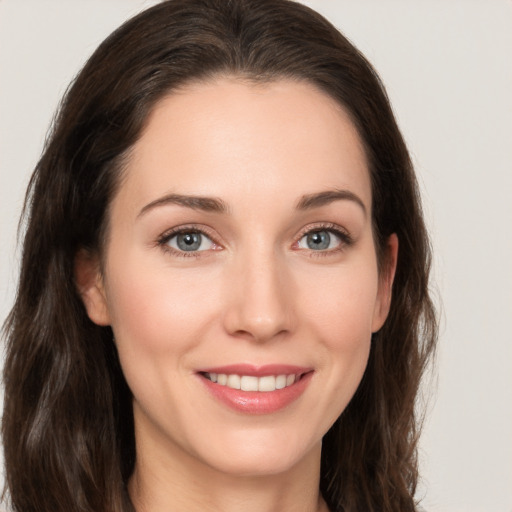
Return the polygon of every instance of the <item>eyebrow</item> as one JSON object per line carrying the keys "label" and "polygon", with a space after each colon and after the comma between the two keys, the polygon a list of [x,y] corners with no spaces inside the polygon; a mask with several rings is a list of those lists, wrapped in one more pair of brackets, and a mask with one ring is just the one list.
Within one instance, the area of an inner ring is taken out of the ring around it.
{"label": "eyebrow", "polygon": [[[136,217],[139,217],[157,207],[168,205],[176,205],[207,212],[222,213],[227,213],[229,210],[228,206],[221,198],[179,194],[172,193],[166,195],[151,202],[144,206]],[[349,190],[341,189],[337,189],[304,195],[301,197],[296,206],[296,210],[308,210],[324,206],[336,201],[343,200],[353,201],[362,209],[364,214],[367,215],[367,210],[362,200],[355,194]]]}
{"label": "eyebrow", "polygon": [[172,205],[172,204],[185,207],[196,210],[219,213],[225,213],[229,210],[227,204],[222,200],[218,198],[177,194],[171,193],[155,200],[144,206],[139,213],[137,217],[139,217],[151,210],[159,206]]}
{"label": "eyebrow", "polygon": [[362,210],[366,217],[367,213],[367,209],[363,201],[355,194],[349,190],[341,189],[336,189],[305,195],[302,197],[297,204],[296,208],[299,210],[307,210],[323,206],[339,200],[345,200],[352,201],[358,205]]}

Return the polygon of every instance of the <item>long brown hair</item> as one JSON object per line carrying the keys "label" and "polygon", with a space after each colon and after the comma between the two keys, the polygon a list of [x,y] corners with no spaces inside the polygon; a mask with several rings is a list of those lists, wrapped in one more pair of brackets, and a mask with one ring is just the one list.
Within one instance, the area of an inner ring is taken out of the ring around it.
{"label": "long brown hair", "polygon": [[389,234],[397,233],[400,247],[390,314],[383,328],[373,338],[368,367],[353,400],[325,436],[322,449],[321,490],[332,512],[406,512],[416,510],[415,492],[418,476],[416,449],[418,430],[415,402],[422,373],[433,352],[436,339],[436,319],[428,289],[430,251],[413,167],[381,82],[362,54],[323,17],[301,4],[286,0],[173,0],[160,3],[125,23],[101,44],[80,73],[66,95],[41,158],[30,181],[25,207],[26,227],[17,300],[5,325],[7,356],[4,372],[5,398],[2,429],[5,452],[6,486],[14,512],[133,511],[126,489],[136,458],[130,392],[122,374],[110,329],[90,322],[74,283],[74,260],[79,249],[101,252],[107,228],[109,204],[122,176],[123,165],[155,102],[185,83],[228,74],[262,82],[285,78],[309,81],[340,103],[350,115],[365,146],[372,181],[373,225],[380,259]]}

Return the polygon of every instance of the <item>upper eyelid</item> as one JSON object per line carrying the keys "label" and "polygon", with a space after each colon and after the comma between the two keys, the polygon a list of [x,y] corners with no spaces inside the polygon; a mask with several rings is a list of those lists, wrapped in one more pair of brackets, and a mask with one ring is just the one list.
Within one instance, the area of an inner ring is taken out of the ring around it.
{"label": "upper eyelid", "polygon": [[345,228],[337,224],[329,222],[320,222],[316,223],[313,223],[306,226],[299,231],[298,240],[307,234],[312,232],[325,230],[326,231],[332,231],[336,233],[341,233],[347,237],[351,238],[350,232]]}
{"label": "upper eyelid", "polygon": [[162,233],[158,238],[159,241],[168,240],[174,236],[182,233],[193,232],[201,233],[209,238],[214,242],[217,243],[215,234],[212,233],[212,229],[203,225],[199,226],[194,224],[185,224],[187,225],[182,225],[171,228]]}

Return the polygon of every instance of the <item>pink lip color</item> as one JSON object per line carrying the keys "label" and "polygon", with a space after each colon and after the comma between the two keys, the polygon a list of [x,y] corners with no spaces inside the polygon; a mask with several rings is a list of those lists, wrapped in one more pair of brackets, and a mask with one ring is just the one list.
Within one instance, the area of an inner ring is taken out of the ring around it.
{"label": "pink lip color", "polygon": [[292,365],[274,364],[261,365],[261,366],[245,364],[233,364],[219,367],[211,367],[198,370],[201,373],[234,374],[261,377],[271,375],[292,375],[290,374],[300,375],[308,372],[312,370],[312,368],[302,367]]}
{"label": "pink lip color", "polygon": [[[309,368],[286,365],[275,365],[255,366],[242,364],[211,368],[203,370],[199,373],[201,380],[212,395],[223,403],[236,411],[248,414],[271,414],[284,408],[300,397],[310,382],[313,371]],[[288,375],[293,374],[302,376],[293,385],[271,392],[245,391],[234,389],[214,383],[205,377],[202,373],[233,374],[262,377],[268,375]]]}

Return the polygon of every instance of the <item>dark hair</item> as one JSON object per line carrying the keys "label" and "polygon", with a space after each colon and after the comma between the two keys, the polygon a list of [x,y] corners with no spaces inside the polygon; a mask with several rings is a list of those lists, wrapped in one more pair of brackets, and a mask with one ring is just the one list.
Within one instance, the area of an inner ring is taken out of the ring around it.
{"label": "dark hair", "polygon": [[285,78],[310,82],[340,103],[351,116],[364,144],[371,172],[373,227],[380,261],[389,235],[396,232],[400,245],[390,313],[385,325],[373,338],[368,366],[354,398],[323,439],[320,489],[331,511],[401,512],[416,511],[415,492],[418,476],[416,452],[418,425],[415,403],[421,376],[434,349],[438,327],[428,289],[430,249],[422,215],[418,189],[410,159],[379,78],[361,53],[324,18],[301,4],[285,0],[173,0],[158,4],[125,23],[99,46],[67,92],[40,160],[30,181],[25,208],[27,223],[17,299],[5,325],[8,345],[4,374],[5,398],[2,432],[5,449],[6,487],[15,512],[133,511],[125,486],[136,461],[131,396],[121,370],[109,327],[96,326],[89,320],[74,282],[74,260],[79,250],[102,252],[110,202],[122,175],[123,163],[156,102],[180,86],[193,81],[212,79],[220,75],[235,75],[260,83]]}

